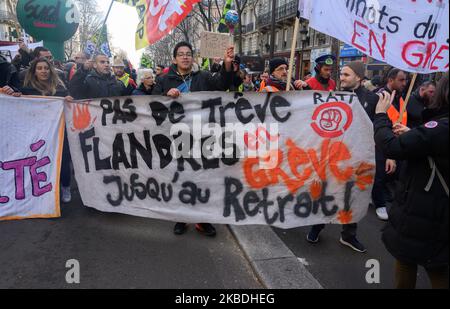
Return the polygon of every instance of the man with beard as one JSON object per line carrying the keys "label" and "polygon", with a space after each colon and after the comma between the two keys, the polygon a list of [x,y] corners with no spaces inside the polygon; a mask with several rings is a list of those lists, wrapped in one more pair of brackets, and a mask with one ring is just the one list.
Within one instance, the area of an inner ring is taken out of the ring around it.
{"label": "man with beard", "polygon": [[429,105],[432,101],[436,90],[436,86],[434,82],[430,81],[426,81],[411,95],[410,100],[407,106],[407,112],[408,116],[407,121],[407,125],[410,129],[418,127],[423,124],[422,113]]}
{"label": "man with beard", "polygon": [[[235,62],[234,47],[231,46],[226,49],[220,71],[213,75],[208,71],[200,70],[197,64],[194,63],[194,55],[192,45],[187,42],[180,42],[174,47],[173,54],[173,63],[170,67],[168,73],[157,78],[152,94],[168,96],[175,99],[184,93],[204,91],[224,91],[230,88],[232,81],[238,78],[238,71],[233,70],[233,65]],[[196,223],[195,228],[202,234],[212,237],[216,235],[216,229],[209,223]],[[174,227],[174,234],[179,235],[184,234],[187,229],[187,224],[183,222],[177,222]]]}
{"label": "man with beard", "polygon": [[[275,58],[270,61],[269,66],[270,70],[269,71],[270,76],[266,81],[264,87],[260,88],[260,92],[274,92],[285,91],[287,87],[288,68],[288,64],[286,60],[282,58]],[[290,90],[301,90],[304,82],[298,80],[290,83]]]}
{"label": "man with beard", "polygon": [[377,104],[379,100],[379,96],[372,92],[362,85],[362,82],[365,75],[365,64],[361,61],[352,61],[343,67],[340,73],[340,78],[341,86],[342,90],[346,91],[353,92],[357,95],[359,101],[365,110],[370,119],[373,121],[375,113],[375,109]]}
{"label": "man with beard", "polygon": [[[357,96],[359,101],[372,121],[374,120],[376,106],[379,100],[378,95],[367,90],[362,84],[365,74],[365,66],[363,62],[359,61],[353,61],[343,67],[340,74],[341,87],[343,91],[354,92]],[[366,248],[356,239],[357,224],[355,223],[343,225],[341,234],[340,243],[358,252],[362,253],[366,252]],[[309,243],[317,243],[319,240],[319,235],[325,226],[325,224],[313,225],[306,238]]]}

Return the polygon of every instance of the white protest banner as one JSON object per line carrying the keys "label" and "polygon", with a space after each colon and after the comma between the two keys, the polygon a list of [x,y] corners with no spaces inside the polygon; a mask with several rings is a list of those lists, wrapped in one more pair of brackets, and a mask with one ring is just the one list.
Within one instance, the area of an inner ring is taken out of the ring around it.
{"label": "white protest banner", "polygon": [[226,33],[217,33],[205,31],[201,33],[200,57],[205,58],[223,58],[225,51],[232,43],[231,36]]}
{"label": "white protest banner", "polygon": [[[19,45],[11,45],[7,46],[0,46],[0,51],[7,51],[11,52],[11,55],[12,59],[17,55],[19,54]],[[42,47],[43,45],[43,41],[40,41],[40,42],[28,44],[28,46],[27,47],[32,50],[38,47]]]}
{"label": "white protest banner", "polygon": [[0,94],[0,220],[9,220],[31,218],[51,218],[60,216],[59,189],[59,180],[64,132],[63,103],[62,99],[40,98],[17,98]]}
{"label": "white protest banner", "polygon": [[268,224],[284,228],[323,223],[347,223],[359,221],[367,212],[374,173],[374,148],[372,124],[354,94],[339,91],[332,96],[326,92],[301,91],[278,94],[207,92],[184,94],[176,100],[161,96],[148,96],[99,99],[85,102],[66,103],[67,130],[77,183],[84,205],[108,212],[115,212],[182,222],[203,222],[233,224]]}
{"label": "white protest banner", "polygon": [[309,26],[353,46],[369,56],[406,71],[426,74],[439,71],[444,72],[448,70],[449,66],[449,0],[400,0],[396,1],[386,0],[322,0],[318,1],[308,0],[299,0],[299,13],[301,17],[309,20]]}

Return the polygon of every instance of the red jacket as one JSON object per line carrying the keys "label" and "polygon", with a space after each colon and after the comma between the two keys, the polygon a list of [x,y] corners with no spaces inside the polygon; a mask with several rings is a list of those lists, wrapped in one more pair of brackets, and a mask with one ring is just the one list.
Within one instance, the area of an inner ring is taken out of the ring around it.
{"label": "red jacket", "polygon": [[330,79],[328,83],[328,87],[326,88],[324,88],[322,84],[314,77],[311,78],[306,81],[306,82],[312,90],[321,91],[334,91],[336,88],[336,83],[334,80]]}

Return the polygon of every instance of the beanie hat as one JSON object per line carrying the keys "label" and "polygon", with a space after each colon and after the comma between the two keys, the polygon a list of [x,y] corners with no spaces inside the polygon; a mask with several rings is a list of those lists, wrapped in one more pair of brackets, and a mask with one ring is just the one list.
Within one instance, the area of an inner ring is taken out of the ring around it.
{"label": "beanie hat", "polygon": [[276,69],[277,68],[282,65],[288,65],[287,61],[283,58],[273,58],[275,59],[271,59],[269,63],[270,74],[272,74]]}
{"label": "beanie hat", "polygon": [[349,63],[344,66],[348,67],[354,71],[354,72],[359,78],[364,79],[365,77],[365,64],[361,61],[353,61]]}

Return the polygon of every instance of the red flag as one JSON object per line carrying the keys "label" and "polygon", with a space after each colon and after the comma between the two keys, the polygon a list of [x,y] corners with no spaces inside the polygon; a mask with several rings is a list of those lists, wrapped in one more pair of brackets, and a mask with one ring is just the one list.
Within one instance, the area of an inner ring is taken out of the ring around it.
{"label": "red flag", "polygon": [[145,14],[141,9],[140,19],[141,19],[136,35],[136,46],[138,49],[143,48],[156,42],[162,38],[175,28],[193,9],[193,5],[199,2],[201,0],[146,0]]}

